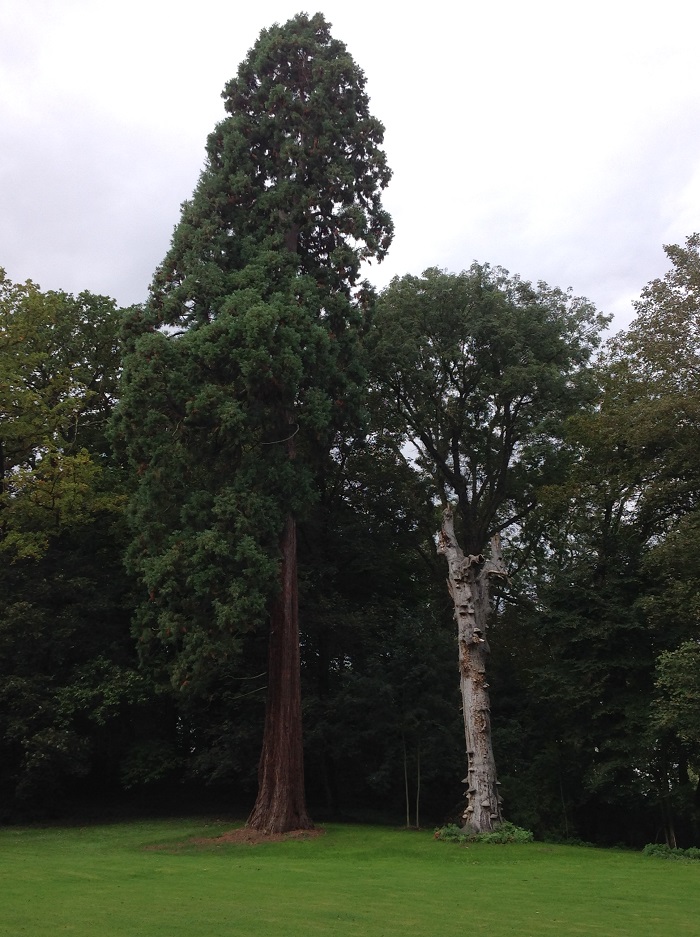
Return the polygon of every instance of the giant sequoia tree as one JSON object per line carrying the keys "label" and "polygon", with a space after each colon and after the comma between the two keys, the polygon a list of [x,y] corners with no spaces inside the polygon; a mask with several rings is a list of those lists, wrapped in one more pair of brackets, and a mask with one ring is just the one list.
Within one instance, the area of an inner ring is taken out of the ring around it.
{"label": "giant sequoia tree", "polygon": [[498,543],[500,532],[513,530],[537,504],[538,489],[554,476],[564,419],[581,406],[586,397],[586,366],[605,321],[588,302],[542,284],[536,287],[500,269],[476,264],[457,276],[430,269],[421,277],[409,276],[394,279],[379,303],[374,350],[377,388],[387,430],[394,432],[402,452],[432,483],[444,510],[438,548],[448,561],[448,582],[458,631],[459,665],[468,762],[465,824],[483,832],[501,821],[501,807],[490,733],[490,708],[486,667],[490,580],[505,573]]}
{"label": "giant sequoia tree", "polygon": [[213,663],[235,653],[242,633],[270,620],[268,697],[258,796],[249,824],[268,833],[310,825],[304,801],[296,579],[296,521],[314,500],[315,470],[337,433],[355,420],[363,377],[358,350],[374,296],[358,276],[362,260],[383,257],[391,239],[392,225],[379,197],[390,176],[381,147],[383,126],[369,114],[364,76],[322,17],[301,15],[263,32],[223,94],[228,115],[208,138],[206,164],[192,199],[185,205],[168,254],[156,273],[147,307],[127,324],[129,348],[119,426],[141,478],[131,509],[135,535],[130,557],[150,596],[140,611],[139,630],[144,649],[156,649],[176,686],[205,693]]}

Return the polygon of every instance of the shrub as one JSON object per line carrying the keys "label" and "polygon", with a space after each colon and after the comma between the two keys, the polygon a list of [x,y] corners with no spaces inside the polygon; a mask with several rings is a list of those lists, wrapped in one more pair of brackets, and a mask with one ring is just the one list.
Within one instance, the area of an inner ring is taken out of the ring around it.
{"label": "shrub", "polygon": [[652,843],[645,846],[643,850],[644,855],[676,861],[680,860],[689,861],[696,861],[700,860],[700,848],[696,847],[690,847],[686,849],[678,848],[672,848],[665,844],[657,843]]}
{"label": "shrub", "polygon": [[507,821],[502,823],[493,831],[478,833],[462,828],[455,824],[448,824],[435,830],[435,838],[442,841],[456,842],[462,845],[472,843],[507,844],[533,842],[533,832],[521,828]]}

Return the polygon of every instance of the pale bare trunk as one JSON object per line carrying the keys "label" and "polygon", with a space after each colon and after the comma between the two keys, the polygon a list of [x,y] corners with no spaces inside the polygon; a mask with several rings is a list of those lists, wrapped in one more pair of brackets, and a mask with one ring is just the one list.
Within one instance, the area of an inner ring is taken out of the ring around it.
{"label": "pale bare trunk", "polygon": [[449,571],[448,588],[453,601],[458,640],[460,681],[467,756],[466,804],[463,816],[464,825],[480,832],[492,830],[502,821],[501,804],[491,737],[490,702],[486,677],[486,663],[489,647],[486,636],[490,604],[490,579],[492,575],[506,576],[497,537],[492,539],[492,557],[487,562],[482,555],[465,555],[456,540],[452,510],[448,507],[443,514],[442,528],[439,537],[438,552],[446,556]]}

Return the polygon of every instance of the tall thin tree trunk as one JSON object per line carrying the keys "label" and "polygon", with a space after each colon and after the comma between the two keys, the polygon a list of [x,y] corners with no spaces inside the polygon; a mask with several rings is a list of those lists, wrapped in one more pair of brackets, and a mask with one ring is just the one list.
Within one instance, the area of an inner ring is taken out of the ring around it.
{"label": "tall thin tree trunk", "polygon": [[559,782],[560,794],[562,805],[562,812],[564,823],[565,838],[569,839],[569,829],[568,818],[565,799],[561,766],[561,761],[559,767]]}
{"label": "tall thin tree trunk", "polygon": [[416,821],[415,825],[417,830],[420,829],[420,804],[421,782],[421,771],[420,748],[420,740],[418,738],[416,750],[416,794],[415,817]]}
{"label": "tall thin tree trunk", "polygon": [[305,797],[301,707],[299,630],[298,621],[296,522],[291,513],[286,520],[281,542],[282,554],[280,595],[272,606],[268,658],[268,687],[264,736],[258,774],[259,784],[257,799],[247,825],[264,833],[281,833],[296,829],[311,829],[313,824],[307,812]]}
{"label": "tall thin tree trunk", "polygon": [[479,832],[492,830],[502,821],[501,804],[491,738],[490,701],[486,679],[486,663],[489,647],[486,637],[489,609],[489,580],[492,575],[506,576],[497,537],[492,540],[492,558],[487,562],[482,555],[465,556],[456,539],[452,509],[448,507],[444,512],[437,551],[446,557],[449,571],[448,588],[453,601],[458,637],[460,683],[467,755],[466,806],[463,815],[464,826]]}
{"label": "tall thin tree trunk", "polygon": [[404,780],[405,803],[406,817],[406,828],[410,828],[410,812],[409,789],[408,774],[407,749],[405,735],[402,734],[403,758]]}

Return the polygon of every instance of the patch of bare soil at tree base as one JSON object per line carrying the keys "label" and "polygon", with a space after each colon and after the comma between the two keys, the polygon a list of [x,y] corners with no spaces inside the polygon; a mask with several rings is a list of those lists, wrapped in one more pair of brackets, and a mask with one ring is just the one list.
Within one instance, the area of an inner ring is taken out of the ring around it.
{"label": "patch of bare soil at tree base", "polygon": [[182,843],[145,847],[150,851],[163,851],[192,846],[209,847],[213,846],[233,844],[254,846],[266,843],[275,843],[290,840],[303,840],[316,838],[324,834],[326,830],[319,828],[294,830],[279,834],[268,834],[246,827],[231,830],[214,837],[194,837]]}

